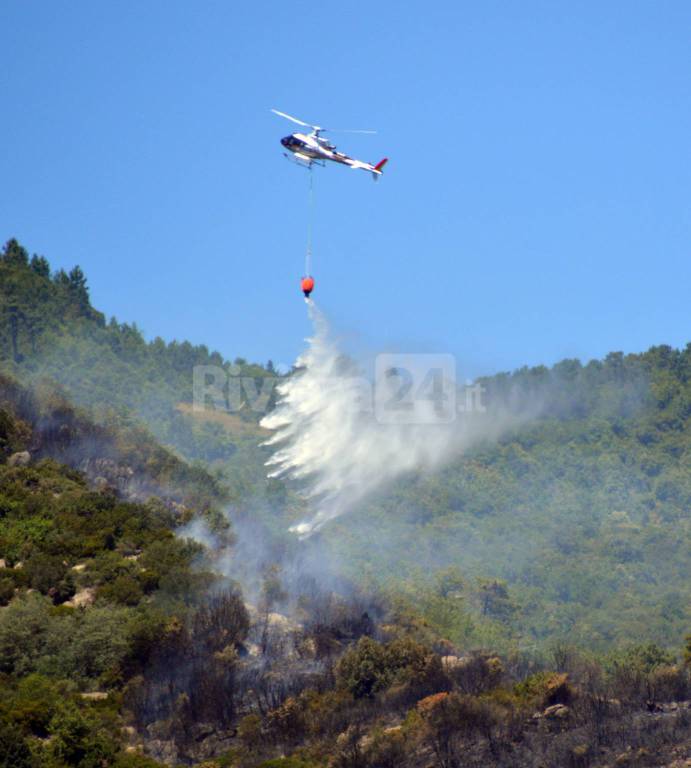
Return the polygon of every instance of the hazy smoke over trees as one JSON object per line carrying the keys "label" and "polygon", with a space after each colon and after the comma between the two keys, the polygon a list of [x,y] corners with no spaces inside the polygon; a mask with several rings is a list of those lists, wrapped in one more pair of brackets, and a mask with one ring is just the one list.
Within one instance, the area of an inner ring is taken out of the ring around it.
{"label": "hazy smoke over trees", "polygon": [[[449,356],[390,355],[393,361],[404,358],[412,370],[392,369],[369,376],[365,363],[344,354],[323,313],[311,301],[308,308],[315,328],[306,350],[296,363],[297,372],[278,385],[279,401],[276,409],[262,420],[262,425],[274,433],[266,444],[275,447],[269,463],[271,477],[283,476],[301,481],[304,493],[312,502],[313,516],[292,528],[297,534],[308,535],[343,513],[375,489],[403,473],[417,469],[428,470],[436,468],[478,440],[494,437],[511,422],[506,413],[487,412],[479,398],[470,398],[456,388],[455,372],[434,367],[434,357],[447,361]],[[384,407],[398,400],[398,405],[411,406],[404,418],[392,418],[392,412]]]}

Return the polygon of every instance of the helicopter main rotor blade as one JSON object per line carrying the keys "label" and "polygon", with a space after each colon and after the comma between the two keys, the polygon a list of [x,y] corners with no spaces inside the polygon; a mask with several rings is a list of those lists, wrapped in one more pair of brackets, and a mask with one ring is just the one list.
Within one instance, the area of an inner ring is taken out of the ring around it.
{"label": "helicopter main rotor blade", "polygon": [[317,127],[296,118],[278,110],[272,108],[271,111],[278,115],[283,117],[299,125],[316,129]]}
{"label": "helicopter main rotor blade", "polygon": [[336,129],[329,128],[325,129],[321,129],[330,132],[348,133],[359,134],[375,134],[378,132],[375,130],[349,129]]}
{"label": "helicopter main rotor blade", "polygon": [[378,131],[366,129],[338,129],[326,128],[308,123],[276,109],[271,108],[271,111],[276,114],[285,118],[299,125],[310,128],[317,133],[322,132],[334,132],[360,134],[376,134]]}

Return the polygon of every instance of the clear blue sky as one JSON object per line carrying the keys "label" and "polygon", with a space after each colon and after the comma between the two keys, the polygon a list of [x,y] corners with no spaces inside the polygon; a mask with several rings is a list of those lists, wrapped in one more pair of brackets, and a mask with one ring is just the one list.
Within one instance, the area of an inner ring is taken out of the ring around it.
{"label": "clear blue sky", "polygon": [[455,353],[470,374],[579,356],[586,359],[615,350],[640,351],[655,343],[683,345],[691,339],[691,3],[687,0],[493,1],[300,3],[290,2],[47,2],[6,0],[0,8],[2,36],[0,151],[0,238],[14,236],[59,267],[83,266],[95,306],[123,321],[136,321],[147,335],[205,343],[228,356],[291,363],[309,329],[299,289],[306,235],[307,173],[283,160],[279,140],[292,126],[269,112],[271,106],[328,126],[378,128],[378,136],[336,135],[340,149],[370,161],[391,157],[383,180],[375,185],[366,174],[339,167],[317,169],[316,182],[315,298],[338,326],[363,335],[375,346]]}

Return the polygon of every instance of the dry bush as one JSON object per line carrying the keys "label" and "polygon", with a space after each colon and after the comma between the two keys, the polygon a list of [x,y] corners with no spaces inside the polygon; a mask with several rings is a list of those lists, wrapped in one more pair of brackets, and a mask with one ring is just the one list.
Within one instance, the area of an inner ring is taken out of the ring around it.
{"label": "dry bush", "polygon": [[271,737],[280,743],[293,744],[303,739],[307,727],[305,714],[300,702],[293,697],[289,697],[277,708],[269,712],[267,716],[267,724]]}
{"label": "dry bush", "polygon": [[500,684],[504,676],[504,668],[501,661],[498,657],[485,654],[475,654],[463,657],[448,656],[442,659],[445,672],[463,693],[475,695],[491,690]]}
{"label": "dry bush", "polygon": [[683,701],[691,696],[691,682],[688,669],[674,665],[657,667],[647,677],[648,701],[661,702]]}
{"label": "dry bush", "polygon": [[403,768],[409,764],[409,758],[413,757],[402,728],[398,727],[375,731],[366,749],[366,756],[367,764],[373,768]]}
{"label": "dry bush", "polygon": [[467,748],[466,741],[484,737],[487,741],[491,751],[496,753],[496,747],[494,730],[501,719],[500,710],[490,702],[471,696],[454,693],[446,694],[442,693],[427,698],[419,702],[417,709],[426,724],[428,744],[433,751],[441,768],[458,768],[462,763],[462,757]]}

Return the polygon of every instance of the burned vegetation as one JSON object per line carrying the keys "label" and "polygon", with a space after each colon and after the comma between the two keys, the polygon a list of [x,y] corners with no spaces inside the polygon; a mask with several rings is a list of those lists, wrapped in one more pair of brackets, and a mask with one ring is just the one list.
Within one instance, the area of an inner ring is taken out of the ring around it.
{"label": "burned vegetation", "polygon": [[[532,658],[519,654],[503,658],[483,651],[456,651],[440,638],[430,638],[423,628],[413,636],[393,614],[376,623],[356,606],[331,598],[331,617],[317,621],[306,610],[303,624],[276,613],[270,620],[270,642],[260,645],[266,629],[261,612],[246,609],[237,593],[224,593],[196,612],[187,627],[169,627],[169,640],[156,650],[147,671],[126,687],[123,706],[137,729],[138,748],[169,764],[217,766],[333,766],[337,768],[511,766],[673,765],[689,746],[691,719],[691,688],[688,669],[654,646],[632,648],[626,654],[597,662],[566,647],[555,647],[548,658]],[[208,627],[214,626],[214,640],[209,641]]]}
{"label": "burned vegetation", "polygon": [[[454,645],[404,601],[360,592],[354,585],[310,576],[279,547],[251,560],[223,522],[213,481],[156,447],[149,454],[146,441],[133,442],[127,429],[97,427],[62,399],[27,390],[4,378],[0,411],[0,545],[3,557],[0,566],[0,767],[5,768],[151,768],[155,765],[254,768],[410,768],[480,766],[539,766],[672,765],[689,751],[690,647],[677,658],[654,645],[634,647],[597,660],[560,644],[549,655],[516,651],[500,654]],[[180,525],[202,517],[214,532],[215,552],[186,537]],[[89,470],[106,467],[131,478],[123,486]],[[234,561],[235,581],[220,573],[223,559]]]}

